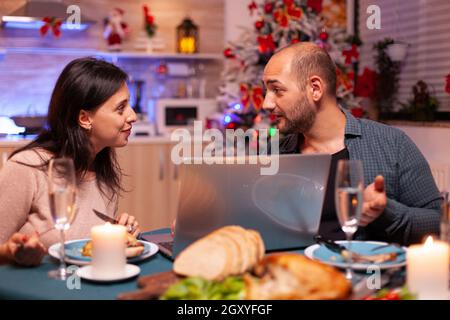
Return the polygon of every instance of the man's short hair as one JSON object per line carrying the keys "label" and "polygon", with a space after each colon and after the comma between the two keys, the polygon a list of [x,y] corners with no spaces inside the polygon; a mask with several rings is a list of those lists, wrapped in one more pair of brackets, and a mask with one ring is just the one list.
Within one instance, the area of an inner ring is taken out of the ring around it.
{"label": "man's short hair", "polygon": [[299,79],[299,85],[301,89],[305,88],[307,81],[311,76],[316,75],[320,77],[325,83],[326,87],[326,91],[330,96],[335,97],[336,95],[336,66],[326,50],[312,43],[297,43],[286,47],[281,50],[282,51],[286,49],[294,50],[294,56],[292,60],[292,72],[295,72]]}

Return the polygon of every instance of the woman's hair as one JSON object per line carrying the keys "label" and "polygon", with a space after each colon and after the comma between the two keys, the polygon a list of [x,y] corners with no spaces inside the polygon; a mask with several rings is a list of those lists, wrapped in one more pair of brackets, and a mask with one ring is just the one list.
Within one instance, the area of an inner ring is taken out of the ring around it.
{"label": "woman's hair", "polygon": [[[47,121],[48,128],[41,132],[34,141],[12,153],[10,157],[22,151],[37,148],[42,148],[50,152],[56,157],[68,157],[73,159],[76,173],[79,180],[89,169],[95,172],[98,186],[105,196],[112,191],[111,199],[122,191],[120,183],[122,173],[117,161],[114,149],[107,147],[100,151],[93,160],[93,148],[90,142],[87,131],[80,126],[78,122],[80,110],[94,111],[118,91],[126,82],[128,78],[127,74],[119,68],[107,62],[89,57],[74,60],[65,67],[58,79],[52,94],[48,110]],[[48,167],[49,159],[40,166],[43,170]]]}

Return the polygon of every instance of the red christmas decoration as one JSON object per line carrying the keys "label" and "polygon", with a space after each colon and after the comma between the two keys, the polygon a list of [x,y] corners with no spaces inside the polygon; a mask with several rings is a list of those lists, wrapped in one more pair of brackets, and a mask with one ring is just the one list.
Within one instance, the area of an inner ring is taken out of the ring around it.
{"label": "red christmas decoration", "polygon": [[317,13],[321,13],[322,11],[322,4],[323,0],[308,0],[307,3],[307,7],[311,8],[311,9]]}
{"label": "red christmas decoration", "polygon": [[280,26],[284,28],[288,27],[288,24],[290,19],[295,20],[300,20],[303,13],[302,9],[300,7],[296,6],[293,0],[284,0],[285,7],[279,7],[273,14],[273,16],[275,20]]}
{"label": "red christmas decoration", "polygon": [[167,75],[168,71],[168,68],[165,62],[161,62],[157,67],[156,69],[156,73],[159,75]]}
{"label": "red christmas decoration", "polygon": [[273,40],[273,38],[271,34],[270,34],[266,36],[258,36],[259,49],[260,53],[271,53],[275,51],[276,49],[276,45]]}
{"label": "red christmas decoration", "polygon": [[450,73],[448,76],[447,74],[446,81],[446,92],[450,94]]}
{"label": "red christmas decoration", "polygon": [[226,125],[226,129],[234,129],[236,128],[236,124],[233,122],[231,122]]}
{"label": "red christmas decoration", "polygon": [[291,44],[299,43],[301,41],[297,38],[293,38],[291,41]]}
{"label": "red christmas decoration", "polygon": [[337,82],[336,84],[338,89],[341,86],[346,90],[348,91],[353,89],[354,72],[352,71],[351,71],[347,73],[342,73],[340,69],[338,67],[336,70]]}
{"label": "red christmas decoration", "polygon": [[223,53],[226,58],[230,59],[234,59],[235,57],[235,56],[231,48],[226,48]]}
{"label": "red christmas decoration", "polygon": [[45,36],[50,28],[52,31],[53,35],[58,39],[61,35],[61,30],[62,20],[54,17],[46,17],[41,21],[45,23],[44,24],[39,30],[41,36]]}
{"label": "red christmas decoration", "polygon": [[156,29],[157,28],[154,22],[154,17],[155,16],[151,15],[149,7],[147,5],[143,5],[144,17],[144,23],[146,31],[149,37],[153,37],[155,35]]}
{"label": "red christmas decoration", "polygon": [[268,14],[272,13],[274,7],[272,2],[269,2],[265,4],[264,7],[264,11],[267,15]]}
{"label": "red christmas decoration", "polygon": [[322,31],[319,35],[319,39],[323,41],[327,41],[329,37],[328,33],[324,31]]}
{"label": "red christmas decoration", "polygon": [[363,108],[359,107],[356,107],[351,109],[351,113],[354,117],[358,118],[362,118],[364,114],[364,112]]}
{"label": "red christmas decoration", "polygon": [[257,9],[257,3],[256,5],[255,1],[252,1],[248,6],[248,8],[250,12],[251,15],[253,15],[253,11]]}
{"label": "red christmas decoration", "polygon": [[350,64],[354,62],[359,58],[359,54],[357,46],[354,44],[352,44],[351,49],[347,50],[343,50],[343,54],[345,57],[345,62],[346,64]]}
{"label": "red christmas decoration", "polygon": [[376,92],[376,83],[377,73],[374,71],[368,68],[364,68],[362,75],[358,76],[356,84],[354,91],[354,95],[367,98],[372,98],[375,96]]}
{"label": "red christmas decoration", "polygon": [[107,42],[109,50],[116,51],[121,50],[121,47],[123,39],[130,31],[129,26],[123,20],[124,11],[119,8],[115,8],[110,11],[109,16],[106,21],[106,23],[103,35]]}
{"label": "red christmas decoration", "polygon": [[255,110],[259,111],[261,109],[264,99],[263,92],[263,88],[260,86],[253,86],[243,83],[240,84],[241,102],[245,110],[249,108],[250,104],[251,103],[255,109]]}
{"label": "red christmas decoration", "polygon": [[264,26],[264,22],[263,20],[259,20],[255,22],[255,27],[257,30],[261,30]]}

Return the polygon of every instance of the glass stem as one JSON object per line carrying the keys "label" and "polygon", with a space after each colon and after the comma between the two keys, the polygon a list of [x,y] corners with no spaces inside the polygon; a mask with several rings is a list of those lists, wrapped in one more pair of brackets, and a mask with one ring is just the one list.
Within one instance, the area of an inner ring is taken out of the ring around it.
{"label": "glass stem", "polygon": [[61,242],[60,251],[60,265],[59,269],[61,274],[65,274],[66,269],[65,256],[65,231],[66,230],[62,229],[60,231]]}
{"label": "glass stem", "polygon": [[346,236],[348,244],[347,248],[348,252],[347,266],[346,271],[346,277],[348,280],[352,280],[353,278],[353,272],[352,265],[353,261],[352,244],[353,234],[348,232],[347,234],[346,232]]}

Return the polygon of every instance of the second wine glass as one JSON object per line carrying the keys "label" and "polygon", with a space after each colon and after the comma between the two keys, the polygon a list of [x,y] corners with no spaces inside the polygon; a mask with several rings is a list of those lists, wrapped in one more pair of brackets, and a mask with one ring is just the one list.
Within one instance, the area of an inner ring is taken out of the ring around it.
{"label": "second wine glass", "polygon": [[364,183],[363,168],[361,160],[339,160],[337,167],[335,189],[335,202],[337,214],[341,227],[346,236],[348,244],[347,248],[349,253],[347,261],[346,276],[347,279],[352,280],[353,278],[352,261],[352,239],[358,228],[359,220],[362,212]]}
{"label": "second wine glass", "polygon": [[70,227],[75,217],[76,211],[75,205],[76,193],[76,179],[73,160],[68,158],[59,158],[50,160],[48,169],[49,185],[49,192],[50,208],[55,229],[59,231],[61,236],[60,253],[60,265],[58,269],[49,272],[49,277],[54,279],[65,280],[67,275],[65,260],[65,233]]}

